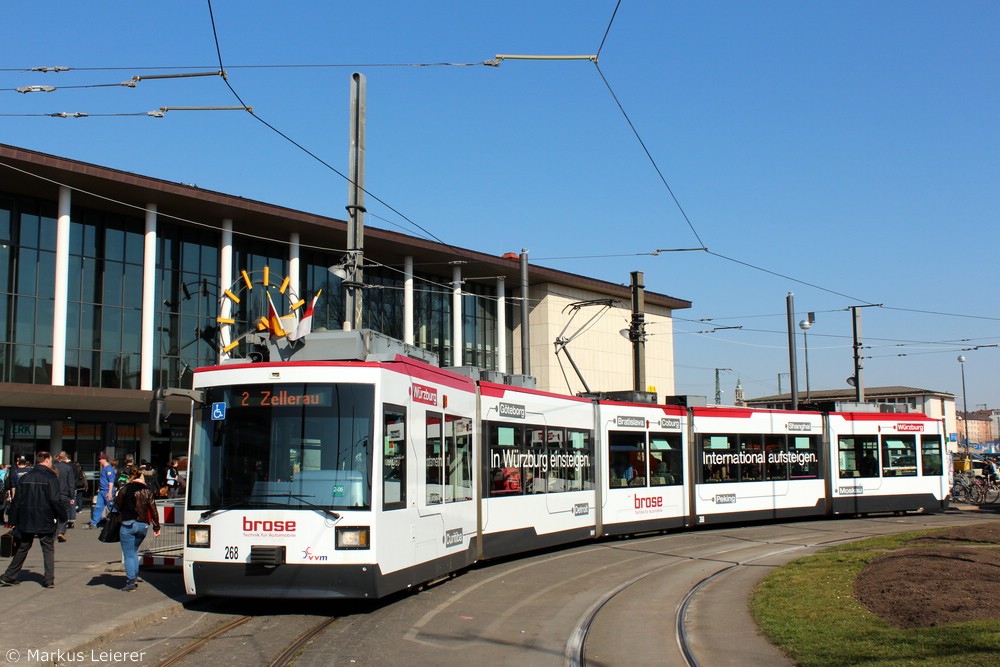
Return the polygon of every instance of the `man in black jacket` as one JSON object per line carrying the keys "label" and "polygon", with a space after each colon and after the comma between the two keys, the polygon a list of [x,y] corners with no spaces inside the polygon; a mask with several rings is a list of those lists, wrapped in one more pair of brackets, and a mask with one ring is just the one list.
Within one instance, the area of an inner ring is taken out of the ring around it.
{"label": "man in black jacket", "polygon": [[20,535],[21,543],[8,568],[0,578],[0,585],[9,586],[18,585],[17,578],[35,537],[38,537],[42,549],[44,566],[43,587],[54,588],[54,537],[57,521],[67,521],[66,506],[59,500],[59,484],[57,476],[52,467],[52,458],[49,452],[41,451],[35,454],[36,466],[19,479],[10,514],[9,521]]}
{"label": "man in black jacket", "polygon": [[[54,459],[52,466],[58,477],[59,499],[67,510],[67,519],[71,517],[75,518],[75,494],[76,481],[75,470],[69,462],[69,457],[65,451],[61,451]],[[56,536],[59,542],[66,542],[66,531],[69,524],[68,520],[57,523]]]}

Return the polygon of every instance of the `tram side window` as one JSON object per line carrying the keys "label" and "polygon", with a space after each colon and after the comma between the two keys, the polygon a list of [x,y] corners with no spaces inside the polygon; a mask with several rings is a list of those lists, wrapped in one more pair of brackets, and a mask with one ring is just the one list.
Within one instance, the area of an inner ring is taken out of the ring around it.
{"label": "tram side window", "polygon": [[921,435],[921,460],[923,475],[928,476],[939,476],[943,474],[943,469],[941,447],[941,437],[934,435]]}
{"label": "tram side window", "polygon": [[566,430],[561,428],[547,428],[545,434],[546,448],[544,452],[542,479],[535,479],[536,492],[541,492],[542,488],[546,493],[554,493],[569,490],[571,482],[563,476],[567,473],[561,465],[558,456],[566,447]]}
{"label": "tram side window", "polygon": [[559,450],[558,469],[567,491],[590,490],[594,488],[594,477],[592,464],[593,458],[593,433],[590,431],[567,429],[565,447]]}
{"label": "tram side window", "polygon": [[788,446],[787,458],[790,472],[789,477],[793,479],[815,479],[820,477],[819,460],[819,455],[816,436],[802,436],[791,436],[788,441]]}
{"label": "tram side window", "polygon": [[740,481],[746,482],[763,480],[764,460],[764,453],[761,435],[740,434],[739,438],[740,448]]}
{"label": "tram side window", "polygon": [[426,416],[426,455],[425,468],[426,500],[427,504],[438,504],[443,502],[443,476],[442,472],[444,459],[442,429],[442,418],[440,414],[428,412]]}
{"label": "tram side window", "polygon": [[446,415],[446,438],[447,442],[446,457],[444,462],[446,479],[445,498],[447,502],[471,500],[473,496],[471,439],[472,435],[472,419],[452,415]]}
{"label": "tram side window", "polygon": [[878,450],[878,444],[876,436],[844,436],[839,439],[839,449],[838,453],[840,478],[868,478],[879,477]]}
{"label": "tram side window", "polygon": [[404,508],[406,504],[406,408],[385,403],[383,411],[384,432],[383,437],[383,508],[387,510]]}
{"label": "tram side window", "polygon": [[523,426],[490,422],[486,422],[484,430],[489,454],[488,468],[489,482],[487,486],[491,497],[522,494],[520,462],[521,447],[523,439]]}
{"label": "tram side window", "polygon": [[788,466],[788,457],[786,436],[782,435],[764,435],[764,466],[766,479],[770,481],[787,480],[789,475]]}
{"label": "tram side window", "polygon": [[883,437],[882,462],[882,471],[884,477],[899,476],[917,476],[916,445],[916,439],[914,435],[887,435]]}
{"label": "tram side window", "polygon": [[645,454],[646,446],[646,432],[609,431],[608,437],[609,447],[609,478],[611,487],[645,486],[647,477],[647,463]]}
{"label": "tram side window", "polygon": [[523,468],[522,486],[524,494],[532,494],[545,493],[547,488],[546,443],[546,429],[542,426],[530,425],[525,427],[528,438],[528,450],[529,456],[525,458]]}
{"label": "tram side window", "polygon": [[738,453],[736,435],[705,435],[700,436],[701,474],[703,483],[733,482],[738,480]]}
{"label": "tram side window", "polygon": [[681,449],[682,445],[681,435],[677,433],[650,433],[650,450],[649,454],[650,466],[650,486],[666,486],[679,485],[683,483],[683,458]]}

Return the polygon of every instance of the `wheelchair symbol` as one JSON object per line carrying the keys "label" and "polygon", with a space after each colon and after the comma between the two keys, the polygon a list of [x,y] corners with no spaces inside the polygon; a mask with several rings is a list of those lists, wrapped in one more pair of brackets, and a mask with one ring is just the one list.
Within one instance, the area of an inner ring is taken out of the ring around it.
{"label": "wheelchair symbol", "polygon": [[226,416],[226,403],[222,402],[212,403],[211,420],[224,420]]}

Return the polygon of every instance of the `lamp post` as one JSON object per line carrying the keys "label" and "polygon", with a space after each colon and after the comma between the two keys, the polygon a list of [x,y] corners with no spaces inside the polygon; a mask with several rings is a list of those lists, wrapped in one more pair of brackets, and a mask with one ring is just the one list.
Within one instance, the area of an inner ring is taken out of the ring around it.
{"label": "lamp post", "polygon": [[960,364],[962,381],[963,404],[964,420],[965,450],[966,450],[967,460],[969,459],[969,451],[970,447],[969,438],[969,430],[967,404],[966,385],[965,383],[964,364],[968,358],[964,355],[959,355],[957,359]]}
{"label": "lamp post", "polygon": [[[798,324],[799,328],[803,330],[805,363],[806,395],[807,401],[811,400],[810,384],[809,377],[807,332],[811,327],[813,319],[808,318],[801,320]],[[813,315],[810,312],[810,317]]]}

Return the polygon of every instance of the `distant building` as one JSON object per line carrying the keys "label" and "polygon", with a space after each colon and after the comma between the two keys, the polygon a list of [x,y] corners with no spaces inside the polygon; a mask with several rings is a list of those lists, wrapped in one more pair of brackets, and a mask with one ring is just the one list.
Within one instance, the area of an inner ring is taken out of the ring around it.
{"label": "distant building", "polygon": [[[877,405],[879,410],[887,412],[921,412],[932,418],[944,420],[947,435],[955,434],[955,441],[949,443],[949,450],[960,451],[958,445],[964,439],[964,421],[960,424],[956,411],[955,396],[950,393],[903,386],[887,386],[885,387],[865,387],[865,402]],[[844,390],[811,390],[808,406],[803,392],[798,393],[799,407],[804,409],[813,406],[823,409],[849,409],[849,404],[853,404],[857,396],[853,387]],[[775,409],[791,409],[792,400],[790,392],[745,400],[747,406]],[[976,440],[980,435],[979,431],[973,429],[971,442],[976,443],[989,441],[988,437],[982,440]],[[970,425],[972,420],[970,411]]]}
{"label": "distant building", "polygon": [[963,443],[968,431],[969,436],[969,442],[974,445],[980,445],[979,453],[992,453],[997,451],[998,434],[997,429],[997,421],[1000,416],[1000,411],[994,410],[969,411],[967,418],[961,411],[957,411],[957,424],[958,442]]}

